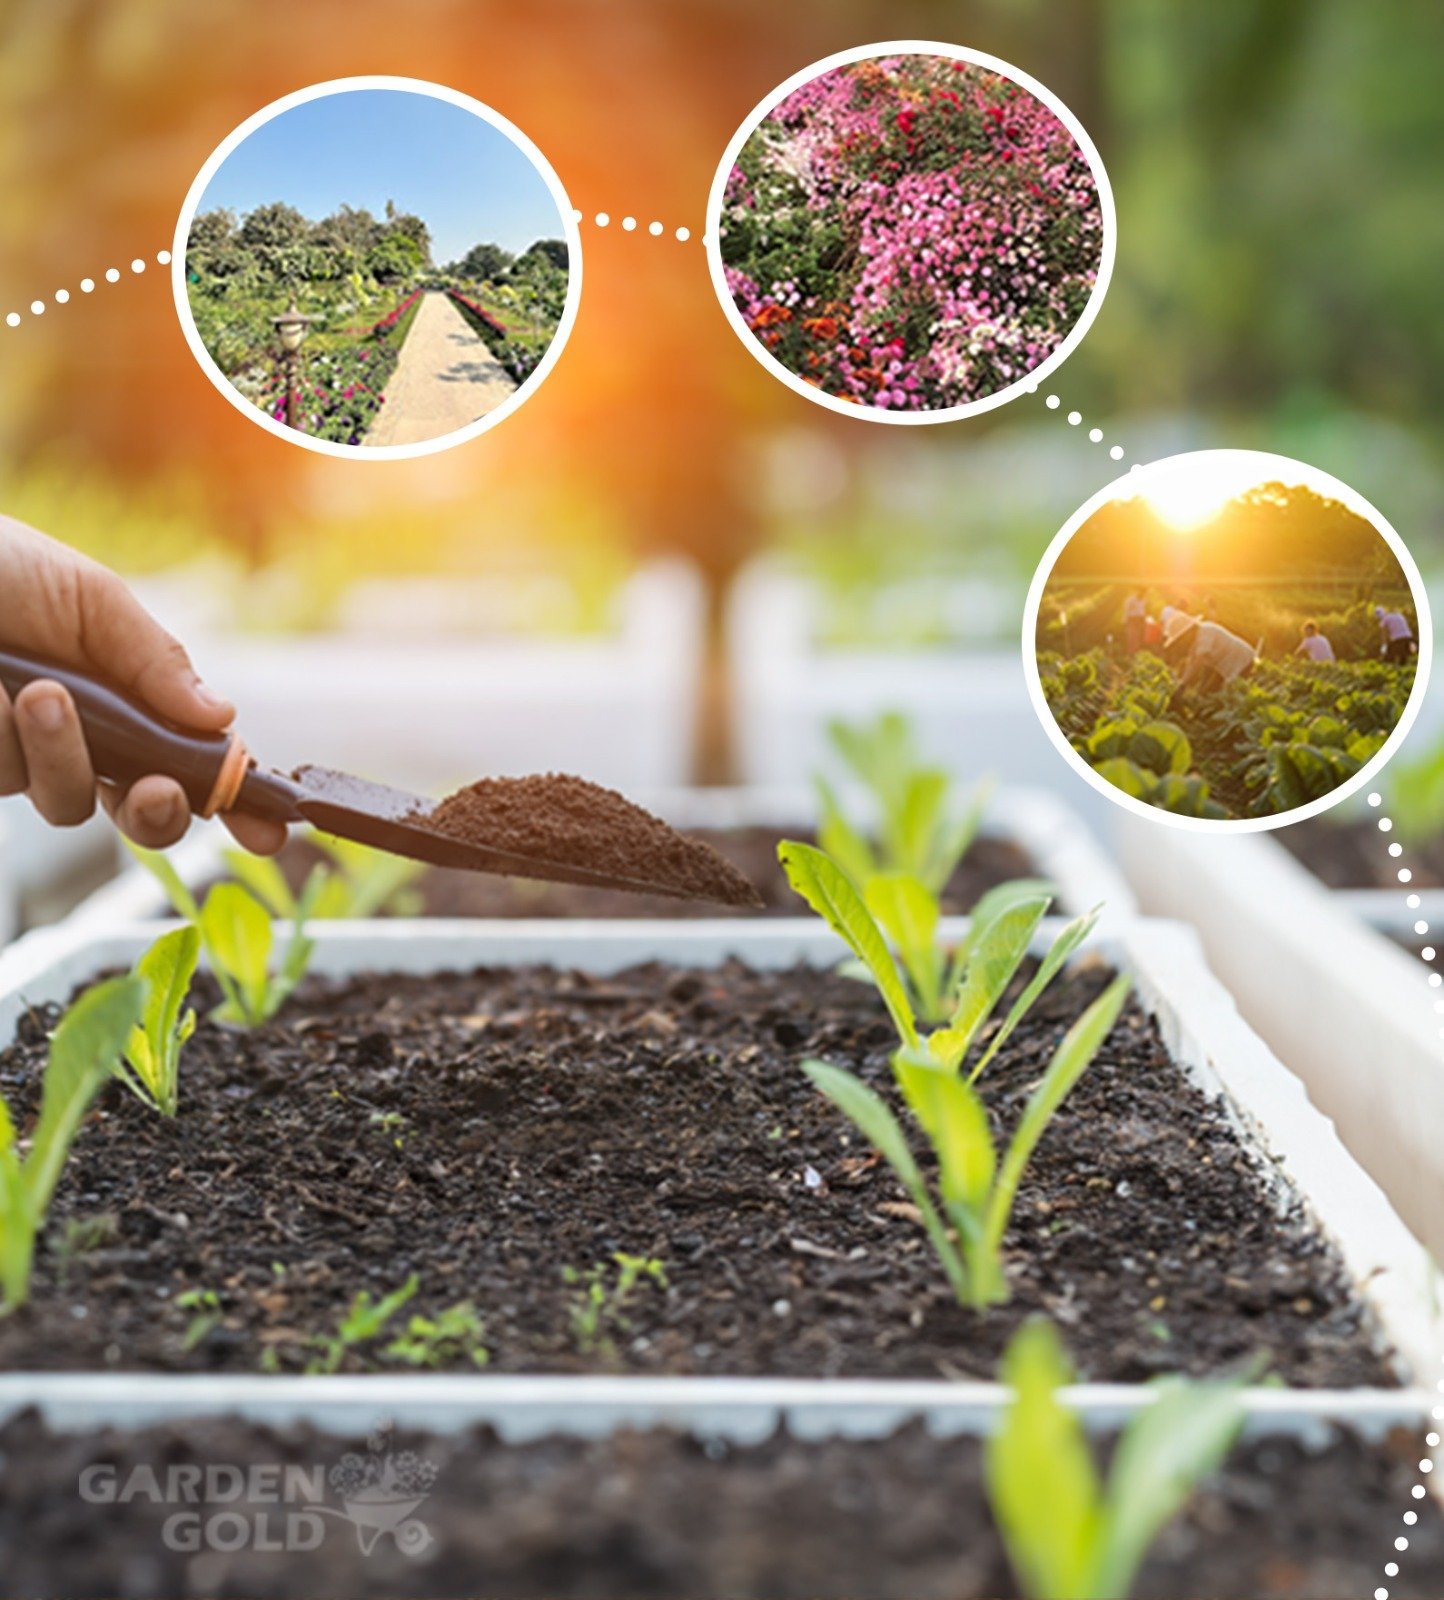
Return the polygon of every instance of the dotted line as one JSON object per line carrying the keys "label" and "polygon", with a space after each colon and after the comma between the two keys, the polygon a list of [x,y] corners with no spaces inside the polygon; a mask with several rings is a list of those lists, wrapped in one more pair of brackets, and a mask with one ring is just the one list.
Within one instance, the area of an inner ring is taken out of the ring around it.
{"label": "dotted line", "polygon": [[[42,315],[47,311],[47,301],[38,297],[29,304],[28,313],[33,319]],[[61,307],[71,300],[70,290],[61,287],[52,294],[50,303]],[[4,318],[5,325],[11,328],[19,327],[24,319],[21,311],[11,310]],[[123,278],[120,268],[110,267],[103,275],[103,280],[111,285],[117,283]],[[146,258],[136,257],[130,263],[130,274],[139,275],[147,270]],[[97,286],[95,279],[87,277],[80,280],[79,289],[82,295],[91,294]],[[171,261],[171,251],[162,249],[154,256],[158,265],[165,266]]]}
{"label": "dotted line", "polygon": [[[1103,429],[1096,426],[1089,429],[1087,437],[1092,444],[1100,444],[1104,442],[1105,436]],[[1061,408],[1062,402],[1058,394],[1050,393],[1045,398],[1044,403],[1048,409],[1056,411]],[[1076,410],[1070,410],[1066,416],[1066,422],[1073,427],[1080,427],[1083,420],[1082,413]],[[1113,461],[1122,461],[1126,453],[1121,445],[1113,444],[1107,452]],[[1025,387],[1027,393],[1038,393],[1039,384],[1031,383]]]}
{"label": "dotted line", "polygon": [[[1410,1498],[1415,1501],[1424,1501],[1428,1492],[1425,1481],[1434,1470],[1435,1462],[1431,1457],[1422,1457],[1418,1463],[1419,1480],[1410,1487]],[[1393,1547],[1397,1554],[1402,1554],[1410,1548],[1408,1532],[1395,1536]],[[1420,958],[1431,967],[1436,961],[1437,951],[1433,945],[1425,945],[1420,951]],[[1432,1451],[1437,1451],[1442,1439],[1437,1429],[1425,1434],[1425,1446]],[[1418,1512],[1411,1508],[1402,1514],[1402,1523],[1407,1530],[1417,1525]],[[1397,882],[1407,886],[1412,880],[1412,869],[1401,865],[1396,870]],[[1386,1579],[1396,1578],[1400,1570],[1399,1562],[1392,1559],[1385,1563],[1383,1570]],[[1422,905],[1420,894],[1410,891],[1405,898],[1406,908],[1417,911]],[[1413,927],[1415,935],[1422,937],[1430,932],[1429,922],[1421,917],[1415,920]],[[1403,855],[1403,846],[1397,841],[1391,841],[1387,847],[1389,856],[1396,861]],[[1382,814],[1376,823],[1380,832],[1386,834],[1393,830],[1393,820]],[[1444,984],[1444,977],[1437,971],[1431,971],[1428,980],[1430,987],[1437,989]],[[1390,1600],[1390,1591],[1386,1584],[1373,1590],[1374,1600]],[[1382,805],[1382,794],[1372,791],[1367,797],[1368,806],[1376,809]],[[1444,1402],[1433,1407],[1431,1416],[1434,1421],[1444,1421]],[[1444,999],[1436,999],[1433,1006],[1436,1014],[1444,1014]],[[1444,1377],[1435,1386],[1444,1397]],[[1444,1025],[1438,1031],[1444,1037]]]}
{"label": "dotted line", "polygon": [[[695,236],[690,228],[683,226],[670,230],[660,221],[652,220],[644,230],[647,235],[659,238],[668,234],[678,242],[687,242]],[[605,229],[612,225],[614,218],[607,211],[597,211],[590,220],[596,228]],[[619,226],[623,232],[636,232],[639,228],[639,219],[631,214],[620,218]],[[575,221],[581,223],[588,221],[585,213],[579,209],[574,209],[572,214]],[[704,234],[699,237],[704,244],[708,242],[708,237]]]}

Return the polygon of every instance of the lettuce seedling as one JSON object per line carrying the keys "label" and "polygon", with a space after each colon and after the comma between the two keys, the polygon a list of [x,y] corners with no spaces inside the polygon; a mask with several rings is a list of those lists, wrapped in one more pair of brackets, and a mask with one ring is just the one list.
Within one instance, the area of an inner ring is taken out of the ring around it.
{"label": "lettuce seedling", "polygon": [[201,939],[197,928],[189,924],[164,934],[152,944],[135,965],[134,973],[148,984],[145,1007],[139,1024],[133,1029],[115,1073],[144,1103],[167,1118],[177,1115],[179,1092],[179,1064],[181,1051],[196,1028],[195,1010],[184,1008],[199,955]]}
{"label": "lettuce seedling", "polygon": [[[842,866],[816,847],[786,840],[779,847],[779,856],[792,888],[839,934],[878,988],[905,1048],[918,1048],[923,1041],[920,1025],[940,1023],[925,1041],[934,1056],[959,1070],[1022,963],[1051,901],[1033,879],[999,886],[979,899],[964,937],[949,956],[938,944],[938,903],[916,879],[890,874],[873,881],[865,896]],[[1098,921],[1099,907],[1069,923],[1057,936],[973,1067],[970,1076],[974,1082]]]}
{"label": "lettuce seedling", "polygon": [[815,1086],[843,1112],[891,1165],[921,1215],[923,1225],[958,1302],[977,1310],[1008,1299],[1000,1251],[1024,1170],[1048,1123],[1094,1058],[1121,1011],[1132,983],[1126,974],[1117,978],[1069,1029],[1029,1099],[1016,1130],[1000,1161],[986,1110],[971,1084],[933,1050],[914,1042],[893,1055],[893,1073],[903,1098],[937,1159],[936,1194],[913,1155],[901,1123],[883,1098],[851,1072],[819,1060],[806,1061],[803,1069]]}
{"label": "lettuce seedling", "polygon": [[305,974],[315,943],[304,932],[327,882],[326,869],[317,867],[308,877],[300,895],[289,900],[288,911],[293,928],[278,970],[272,972],[274,933],[271,914],[263,900],[240,882],[222,882],[211,887],[201,904],[163,854],[131,845],[132,854],[156,876],[178,914],[197,927],[209,969],[222,989],[223,1002],[211,1015],[218,1021],[257,1027],[274,1016]]}
{"label": "lettuce seedling", "polygon": [[[602,1262],[584,1270],[568,1267],[563,1268],[563,1280],[578,1287],[579,1291],[570,1309],[569,1320],[573,1338],[581,1352],[609,1351],[613,1348],[612,1333],[626,1331],[631,1325],[625,1311],[641,1284],[648,1281],[663,1289],[668,1283],[665,1265],[659,1260],[619,1252],[613,1252],[610,1262]],[[609,1268],[615,1268],[612,1281],[608,1283]]]}
{"label": "lettuce seedling", "polygon": [[339,1371],[348,1353],[360,1346],[372,1342],[384,1332],[388,1323],[415,1295],[419,1288],[419,1278],[413,1273],[401,1287],[377,1301],[366,1291],[358,1292],[333,1334],[314,1335],[309,1341],[313,1352],[304,1369],[308,1375],[333,1374]]}
{"label": "lettuce seedling", "polygon": [[828,734],[838,755],[872,798],[878,815],[876,846],[849,821],[831,785],[820,775],[814,779],[820,810],[819,844],[863,886],[879,873],[902,874],[918,879],[931,894],[938,896],[978,834],[992,787],[991,780],[980,784],[959,814],[949,815],[953,782],[948,772],[921,762],[907,719],[895,712],[886,712],[870,723],[830,722]]}
{"label": "lettuce seedling", "polygon": [[421,907],[421,897],[410,886],[424,869],[424,864],[315,831],[309,835],[310,842],[329,858],[331,865],[314,865],[297,897],[280,866],[273,858],[259,857],[235,848],[221,852],[231,876],[263,902],[277,919],[296,921],[304,900],[309,920],[359,919],[384,914],[400,916],[415,914]]}
{"label": "lettuce seedling", "polygon": [[145,980],[130,974],[91,987],[70,1006],[51,1037],[42,1086],[41,1109],[23,1158],[19,1137],[7,1106],[0,1098],[0,1310],[11,1311],[27,1299],[36,1240],[76,1134],[94,1098],[113,1071],[129,1036],[140,1018],[145,999]]}
{"label": "lettuce seedling", "polygon": [[1100,1480],[1082,1423],[1060,1400],[1058,1391],[1073,1380],[1070,1366],[1052,1324],[1034,1318],[1015,1335],[1004,1358],[1002,1376],[1014,1392],[1000,1429],[987,1443],[985,1462],[987,1488],[995,1519],[1022,1590],[1032,1600],[1125,1600],[1153,1540],[1185,1504],[1197,1484],[1220,1469],[1236,1437],[1242,1420],[1241,1392],[1248,1379],[1200,1383],[1169,1376],[1150,1385],[1156,1396],[1122,1431],[1105,1487]]}
{"label": "lettuce seedling", "polygon": [[403,1333],[394,1338],[383,1350],[385,1358],[411,1366],[432,1369],[453,1365],[463,1360],[478,1368],[489,1364],[490,1354],[484,1342],[484,1324],[470,1301],[462,1301],[442,1310],[433,1319],[419,1314],[411,1317]]}

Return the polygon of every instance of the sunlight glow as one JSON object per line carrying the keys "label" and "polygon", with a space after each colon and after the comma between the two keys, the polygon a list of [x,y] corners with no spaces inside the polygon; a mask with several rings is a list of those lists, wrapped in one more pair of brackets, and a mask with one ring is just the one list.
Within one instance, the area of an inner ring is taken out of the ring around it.
{"label": "sunlight glow", "polygon": [[1152,471],[1141,491],[1142,496],[1158,517],[1177,532],[1187,533],[1207,524],[1241,488],[1235,475],[1220,470],[1219,464],[1205,455],[1201,457],[1182,456],[1168,463],[1166,470]]}

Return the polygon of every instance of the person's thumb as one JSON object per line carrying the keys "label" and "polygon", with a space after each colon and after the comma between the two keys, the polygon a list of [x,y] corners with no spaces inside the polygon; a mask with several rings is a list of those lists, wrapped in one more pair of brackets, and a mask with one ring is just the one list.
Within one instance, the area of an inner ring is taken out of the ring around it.
{"label": "person's thumb", "polygon": [[86,564],[78,588],[80,636],[85,656],[100,675],[172,722],[202,730],[217,730],[228,726],[234,717],[234,706],[201,683],[184,647],[151,616],[117,576],[101,566]]}

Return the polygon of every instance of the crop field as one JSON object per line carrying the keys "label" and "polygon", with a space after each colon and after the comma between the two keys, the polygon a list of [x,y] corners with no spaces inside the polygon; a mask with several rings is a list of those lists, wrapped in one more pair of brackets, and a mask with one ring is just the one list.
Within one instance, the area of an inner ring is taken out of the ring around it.
{"label": "crop field", "polygon": [[1261,658],[1246,676],[1207,696],[1181,692],[1174,668],[1148,649],[1126,656],[1097,645],[1075,656],[1040,650],[1038,663],[1044,696],[1061,731],[1095,771],[1126,794],[1176,814],[1217,819],[1275,815],[1324,797],[1356,773],[1377,753],[1401,717],[1414,684],[1415,663],[1365,659],[1324,663]]}

